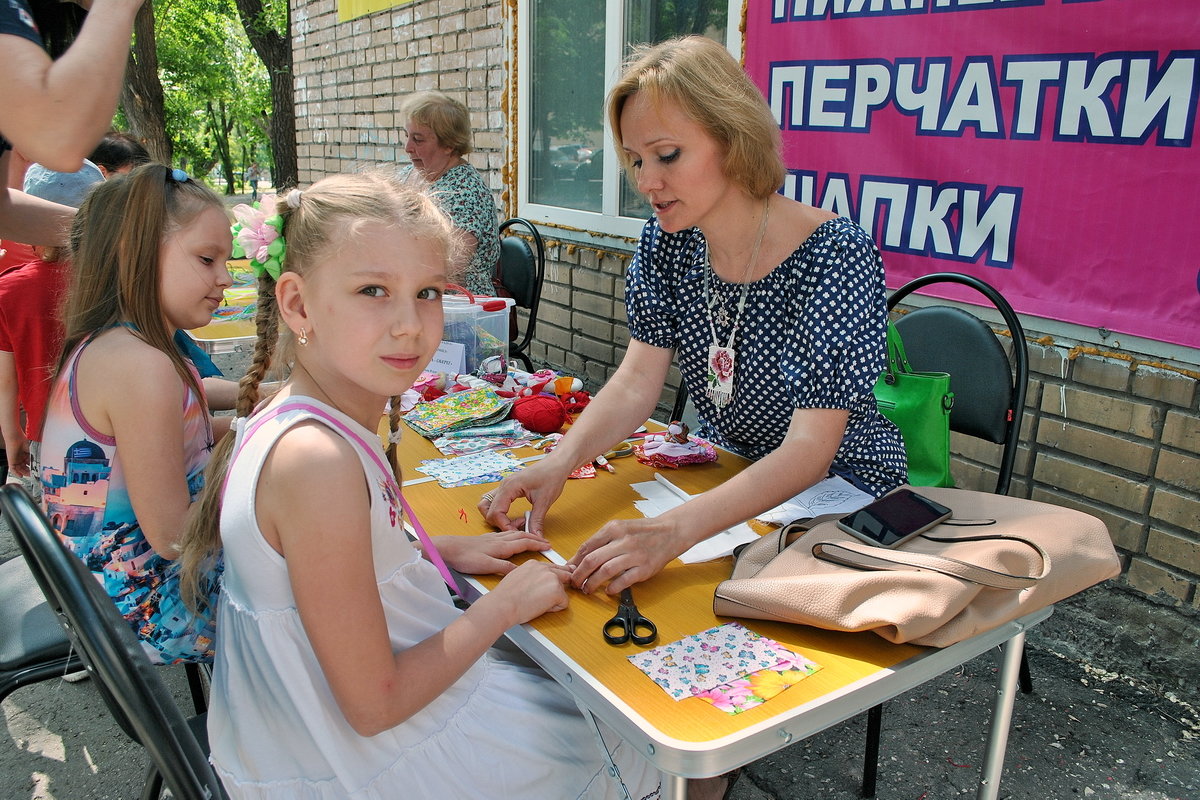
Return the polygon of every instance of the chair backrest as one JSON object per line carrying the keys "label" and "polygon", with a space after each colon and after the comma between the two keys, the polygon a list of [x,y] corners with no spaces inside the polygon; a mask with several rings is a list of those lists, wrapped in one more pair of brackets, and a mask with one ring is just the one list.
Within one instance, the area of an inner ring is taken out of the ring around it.
{"label": "chair backrest", "polygon": [[134,634],[100,584],[79,558],[64,548],[44,515],[21,487],[11,483],[0,488],[0,509],[8,520],[16,540],[42,590],[84,660],[112,714],[129,735],[144,746],[174,797],[180,800],[207,800],[223,797],[223,790],[208,761],[206,752]]}
{"label": "chair backrest", "polygon": [[896,290],[888,300],[889,311],[913,292],[933,284],[952,283],[967,286],[982,294],[1002,314],[1012,338],[1012,355],[1011,359],[991,327],[970,313],[951,306],[929,306],[915,309],[895,321],[909,360],[915,370],[946,372],[951,376],[951,389],[955,395],[950,417],[950,430],[1003,445],[995,493],[1007,494],[1016,455],[1028,379],[1028,353],[1023,328],[1012,307],[994,287],[975,277],[958,273],[934,273],[913,280]]}
{"label": "chair backrest", "polygon": [[[514,217],[501,222],[499,229],[501,251],[500,262],[500,278],[502,284],[514,298],[517,306],[528,309],[528,323],[519,340],[512,343],[512,351],[524,352],[534,335],[545,272],[545,249],[541,235],[533,224],[524,218]],[[529,240],[518,236],[504,236],[505,232],[515,226],[521,228],[529,235]]]}

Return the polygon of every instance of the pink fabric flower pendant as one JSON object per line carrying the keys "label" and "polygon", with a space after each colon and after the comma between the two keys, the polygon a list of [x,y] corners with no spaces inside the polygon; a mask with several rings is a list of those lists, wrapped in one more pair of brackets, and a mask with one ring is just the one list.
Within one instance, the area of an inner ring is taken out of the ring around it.
{"label": "pink fabric flower pendant", "polygon": [[708,352],[707,387],[706,394],[716,407],[722,408],[730,403],[733,397],[734,387],[734,375],[736,364],[736,353],[732,347],[723,347],[715,344],[710,347]]}

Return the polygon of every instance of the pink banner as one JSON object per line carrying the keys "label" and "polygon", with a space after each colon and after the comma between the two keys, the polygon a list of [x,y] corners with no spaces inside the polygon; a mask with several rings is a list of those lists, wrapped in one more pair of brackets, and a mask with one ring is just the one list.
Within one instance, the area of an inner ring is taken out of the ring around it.
{"label": "pink banner", "polygon": [[[1200,348],[1200,165],[1195,142],[1200,60],[1200,4],[1195,0],[747,0],[746,69],[767,96],[781,128],[789,173],[785,194],[853,218],[871,232],[884,255],[889,287],[934,271],[965,271],[994,285],[1023,313]],[[969,290],[944,294],[975,302]]]}

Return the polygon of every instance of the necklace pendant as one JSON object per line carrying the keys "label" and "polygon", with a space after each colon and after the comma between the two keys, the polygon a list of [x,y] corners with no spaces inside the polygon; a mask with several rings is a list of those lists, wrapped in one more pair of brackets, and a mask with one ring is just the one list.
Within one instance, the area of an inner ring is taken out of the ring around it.
{"label": "necklace pendant", "polygon": [[717,306],[713,312],[714,321],[723,328],[728,326],[730,321],[728,310],[723,306]]}
{"label": "necklace pendant", "polygon": [[734,390],[734,376],[736,365],[736,351],[731,347],[723,347],[715,344],[709,347],[707,367],[707,386],[706,393],[711,402],[718,408],[723,408],[732,401]]}

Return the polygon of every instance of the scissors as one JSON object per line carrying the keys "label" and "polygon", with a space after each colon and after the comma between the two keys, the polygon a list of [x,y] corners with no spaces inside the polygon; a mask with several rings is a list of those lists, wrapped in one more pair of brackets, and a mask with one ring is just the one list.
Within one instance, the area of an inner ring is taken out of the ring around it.
{"label": "scissors", "polygon": [[620,603],[617,612],[603,627],[603,635],[606,642],[611,645],[620,645],[632,640],[635,645],[643,646],[653,643],[657,637],[657,630],[655,624],[640,613],[633,600],[631,590],[627,588],[620,592]]}
{"label": "scissors", "polygon": [[606,460],[612,460],[632,456],[634,452],[633,445],[630,441],[625,441],[602,455]]}

